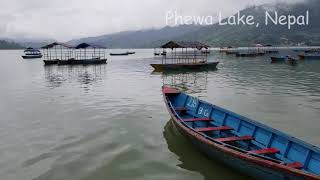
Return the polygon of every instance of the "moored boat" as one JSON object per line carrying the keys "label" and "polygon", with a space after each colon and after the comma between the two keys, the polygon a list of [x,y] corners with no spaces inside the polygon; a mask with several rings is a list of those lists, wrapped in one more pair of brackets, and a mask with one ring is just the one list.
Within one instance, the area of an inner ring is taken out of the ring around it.
{"label": "moored boat", "polygon": [[211,104],[190,96],[171,87],[163,86],[162,91],[166,106],[172,118],[171,120],[181,134],[185,136],[193,145],[206,154],[215,161],[219,161],[239,171],[256,178],[263,179],[320,179],[320,149],[317,147],[255,121],[224,109],[215,105]]}
{"label": "moored boat", "polygon": [[26,55],[22,55],[22,58],[25,59],[31,59],[42,58],[42,55],[40,51],[36,49],[30,47],[28,48],[25,50],[24,49],[24,54]]}
{"label": "moored boat", "polygon": [[[205,52],[209,52],[209,46],[199,42],[171,41],[161,46],[163,50],[161,63],[154,64],[150,64],[154,69],[156,71],[179,70],[210,70],[215,69],[219,62],[208,62],[208,53],[202,53]],[[166,49],[171,49],[171,54],[167,57]]]}
{"label": "moored boat", "polygon": [[208,63],[203,62],[203,63],[190,64],[190,63],[172,64],[150,64],[155,70],[156,71],[176,70],[184,70],[182,69],[189,70],[214,70],[216,69],[219,62],[206,62]]}
{"label": "moored boat", "polygon": [[130,54],[127,52],[123,53],[110,53],[110,56],[126,56]]}
{"label": "moored boat", "polygon": [[264,52],[271,54],[279,53],[279,51],[277,50],[267,50]]}
{"label": "moored boat", "polygon": [[126,52],[130,55],[135,54],[137,52],[130,51]]}
{"label": "moored boat", "polygon": [[237,58],[238,57],[254,57],[259,56],[259,54],[255,52],[239,52],[235,54]]}
{"label": "moored boat", "polygon": [[316,53],[312,54],[304,54],[298,55],[300,60],[320,60],[320,53]]}
{"label": "moored boat", "polygon": [[285,62],[286,58],[286,56],[276,56],[278,57],[273,56],[269,58],[271,58],[271,63],[284,62]]}

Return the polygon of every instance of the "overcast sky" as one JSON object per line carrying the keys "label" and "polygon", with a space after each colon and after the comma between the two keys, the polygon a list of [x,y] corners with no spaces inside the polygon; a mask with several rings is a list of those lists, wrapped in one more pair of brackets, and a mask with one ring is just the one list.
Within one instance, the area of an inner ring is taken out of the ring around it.
{"label": "overcast sky", "polygon": [[62,41],[69,40],[75,38],[100,35],[108,33],[130,30],[135,30],[153,28],[158,28],[166,25],[166,13],[171,10],[177,10],[181,15],[202,16],[215,15],[220,11],[226,16],[234,13],[250,5],[259,5],[263,3],[290,2],[294,0],[198,0],[194,1],[186,0],[0,0],[1,7],[0,14],[0,37],[18,37],[37,38],[41,37],[52,38]]}

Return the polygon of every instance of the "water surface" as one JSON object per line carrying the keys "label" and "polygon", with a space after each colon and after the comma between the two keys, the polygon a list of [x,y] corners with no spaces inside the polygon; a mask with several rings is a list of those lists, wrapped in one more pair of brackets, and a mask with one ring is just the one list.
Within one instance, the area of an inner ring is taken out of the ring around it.
{"label": "water surface", "polygon": [[125,57],[109,57],[108,64],[92,66],[44,66],[41,60],[24,60],[20,59],[21,51],[0,51],[0,115],[0,173],[1,179],[12,180],[57,180],[66,179],[71,180],[88,179],[92,180],[109,179],[191,179],[247,179],[247,177],[211,160],[193,148],[168,122],[170,118],[165,108],[160,90],[163,83],[179,86],[189,93],[200,98],[289,133],[308,142],[320,145],[319,117],[320,113],[320,61],[310,61],[300,62],[297,67],[284,64],[270,64],[268,56],[253,58],[237,58],[216,52],[211,55],[210,60],[220,60],[217,71],[162,74],[153,73],[149,64],[160,60],[153,58],[153,50],[136,50],[137,54]]}

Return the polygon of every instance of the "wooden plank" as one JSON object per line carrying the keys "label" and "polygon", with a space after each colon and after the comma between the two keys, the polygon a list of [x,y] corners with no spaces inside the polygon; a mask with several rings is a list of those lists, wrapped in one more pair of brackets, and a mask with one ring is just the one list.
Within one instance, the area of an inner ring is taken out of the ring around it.
{"label": "wooden plank", "polygon": [[303,168],[303,164],[302,164],[299,162],[295,162],[287,164],[288,167],[299,169]]}
{"label": "wooden plank", "polygon": [[263,148],[265,149],[261,149],[249,151],[249,153],[260,154],[258,155],[269,154],[274,154],[280,152],[278,149],[274,148]]}
{"label": "wooden plank", "polygon": [[201,132],[217,131],[223,131],[230,130],[234,129],[228,126],[220,126],[218,127],[211,127],[201,128],[197,128],[196,131]]}
{"label": "wooden plank", "polygon": [[214,139],[217,141],[221,142],[225,142],[240,141],[247,141],[255,139],[251,136],[242,136],[240,137],[234,137],[220,138]]}
{"label": "wooden plank", "polygon": [[191,118],[189,119],[183,119],[181,120],[185,122],[189,122],[202,121],[211,121],[211,119],[209,118]]}

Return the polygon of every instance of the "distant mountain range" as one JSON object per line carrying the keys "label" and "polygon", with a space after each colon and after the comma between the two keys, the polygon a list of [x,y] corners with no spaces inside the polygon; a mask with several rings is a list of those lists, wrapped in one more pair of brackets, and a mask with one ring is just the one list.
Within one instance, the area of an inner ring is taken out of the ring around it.
{"label": "distant mountain range", "polygon": [[[0,38],[1,41],[11,44],[16,44],[18,45],[16,49],[26,48],[28,47],[37,48],[41,48],[43,46],[56,41],[57,40],[52,39],[38,38],[2,38],[2,39]],[[0,49],[3,49],[5,46],[4,44],[3,48],[0,47]]]}
{"label": "distant mountain range", "polygon": [[109,48],[143,48],[158,47],[159,43],[169,39],[173,39],[179,36],[197,31],[197,30],[201,29],[201,25],[180,25],[182,26],[169,27],[169,26],[159,29],[153,29],[137,31],[128,31],[105,35],[72,40],[66,43],[74,45],[84,42],[96,44],[105,46]]}
{"label": "distant mountain range", "polygon": [[[106,46],[109,48],[149,48],[158,47],[165,42],[172,40],[177,40],[200,41],[216,47],[225,46],[250,46],[257,43],[266,44],[270,44],[278,46],[301,45],[320,45],[320,22],[317,20],[320,19],[320,4],[318,0],[307,0],[303,2],[292,4],[280,4],[272,5],[268,4],[255,7],[250,7],[241,11],[240,14],[245,15],[251,15],[255,17],[255,21],[261,24],[259,27],[246,25],[223,25],[216,24],[208,26],[192,25],[185,25],[173,27],[165,27],[161,29],[138,31],[131,31],[112,34],[94,37],[84,38],[70,41],[69,43],[74,44],[81,42],[93,43]],[[309,12],[309,26],[292,26],[290,31],[286,25],[273,25],[270,20],[268,26],[265,26],[265,14],[267,10],[272,16],[276,11],[280,17],[280,15],[293,15],[297,16],[306,14],[307,9]]]}
{"label": "distant mountain range", "polygon": [[3,40],[0,40],[0,49],[20,49],[25,48],[19,44],[16,43]]}
{"label": "distant mountain range", "polygon": [[[71,40],[67,43],[74,45],[84,42],[105,46],[108,48],[149,48],[158,47],[162,44],[170,40],[200,41],[215,47],[228,46],[250,46],[257,43],[266,44],[271,44],[276,46],[299,45],[320,45],[320,22],[317,20],[320,19],[320,5],[319,0],[306,0],[300,3],[291,4],[263,5],[255,7],[250,7],[245,9],[240,12],[243,15],[251,15],[255,17],[255,21],[261,24],[259,27],[246,25],[238,25],[234,26],[230,25],[223,25],[216,24],[208,26],[192,25],[183,25],[171,27],[169,26],[159,29],[153,29],[137,31],[128,31],[92,37]],[[289,31],[287,26],[273,25],[269,24],[268,26],[264,26],[265,18],[265,12],[268,11],[272,14],[276,11],[280,15],[305,15],[307,10],[309,11],[309,26],[293,26]],[[29,46],[38,48],[55,40],[50,39],[34,40],[33,39],[18,40],[9,40],[9,42],[15,42],[25,47]]]}

